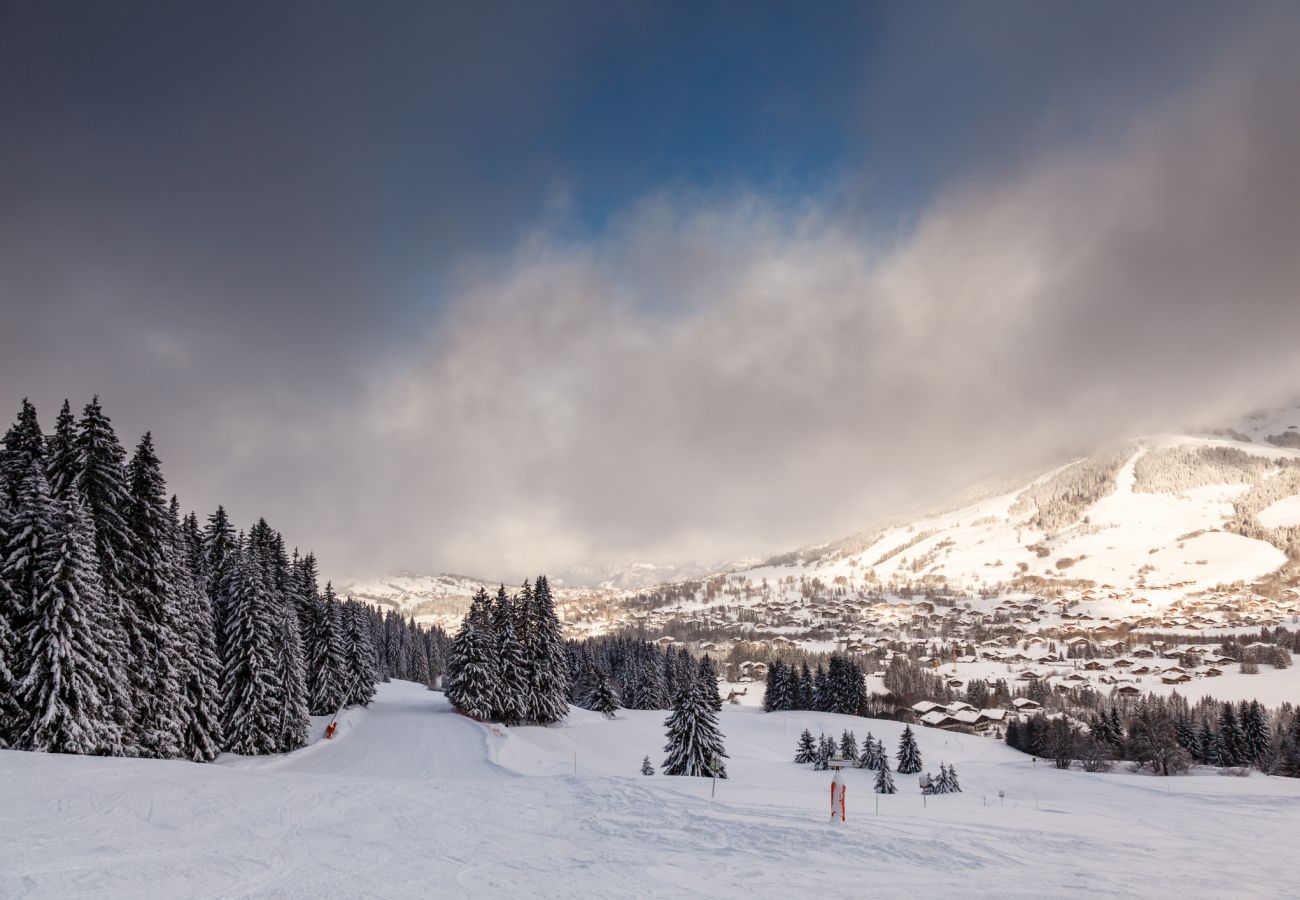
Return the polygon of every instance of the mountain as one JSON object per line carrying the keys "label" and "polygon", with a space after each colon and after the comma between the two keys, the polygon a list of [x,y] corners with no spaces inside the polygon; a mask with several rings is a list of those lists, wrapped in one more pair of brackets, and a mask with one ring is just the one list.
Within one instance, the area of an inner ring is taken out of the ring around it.
{"label": "mountain", "polygon": [[[842,540],[787,553],[757,563],[580,565],[551,578],[570,621],[583,621],[589,633],[632,622],[631,600],[638,595],[657,597],[656,606],[676,602],[675,610],[646,621],[655,628],[674,615],[689,617],[713,599],[721,582],[754,586],[747,602],[767,604],[770,621],[808,600],[809,583],[879,596],[911,596],[918,592],[974,595],[1103,593],[1160,603],[1263,580],[1296,581],[1289,560],[1300,558],[1300,406],[1252,414],[1229,427],[1191,428],[1180,434],[1150,435],[1111,445],[1025,479],[1003,478],[972,488],[939,509],[886,522]],[[343,585],[343,593],[454,628],[477,587],[496,584],[465,576],[404,572]]]}
{"label": "mountain", "polygon": [[1121,590],[1146,592],[1170,598],[1208,591],[1217,586],[1268,579],[1300,555],[1300,408],[1254,414],[1234,427],[1144,437],[1107,447],[1058,467],[1024,483],[939,513],[922,515],[871,530],[845,540],[780,556],[733,574],[753,581],[788,579],[792,574],[873,587],[886,594],[928,589],[968,592]]}

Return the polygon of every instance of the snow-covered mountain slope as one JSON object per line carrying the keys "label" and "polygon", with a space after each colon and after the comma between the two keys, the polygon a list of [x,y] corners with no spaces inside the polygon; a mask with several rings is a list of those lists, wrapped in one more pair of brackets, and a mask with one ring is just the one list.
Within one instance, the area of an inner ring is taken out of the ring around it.
{"label": "snow-covered mountain slope", "polygon": [[[778,558],[739,573],[752,581],[779,581],[794,575],[891,591],[929,586],[970,592],[1014,588],[1140,592],[1179,597],[1235,583],[1256,581],[1278,571],[1300,546],[1300,449],[1260,440],[1234,428],[1236,438],[1213,435],[1154,435],[1111,447],[1048,472],[1028,484],[951,511],[905,521],[858,538]],[[1285,422],[1300,419],[1300,410],[1251,420],[1253,432],[1266,437],[1294,433]]]}
{"label": "snow-covered mountain slope", "polygon": [[[905,517],[837,542],[782,555],[762,562],[713,567],[640,564],[622,567],[580,567],[551,579],[571,618],[585,619],[585,631],[605,630],[625,622],[617,610],[620,599],[661,583],[680,583],[728,572],[731,582],[777,585],[811,579],[860,591],[899,596],[916,589],[977,593],[1062,593],[1147,598],[1159,603],[1284,574],[1292,582],[1287,559],[1300,557],[1300,437],[1300,407],[1253,414],[1233,426],[1143,437],[1117,444],[1028,479],[1000,479],[963,494],[937,512]],[[483,582],[469,577],[407,573],[344,584],[341,592],[454,628],[468,605],[468,598]],[[787,603],[803,592],[763,591],[761,600]]]}
{"label": "snow-covered mountain slope", "polygon": [[[224,757],[215,765],[0,751],[0,783],[5,785],[5,815],[0,817],[0,897],[260,896],[293,898],[374,897],[737,897],[848,896],[869,885],[872,896],[1279,896],[1300,878],[1300,860],[1287,846],[1300,824],[1300,782],[1282,778],[1177,778],[1056,771],[992,740],[921,728],[915,733],[927,770],[946,762],[956,766],[965,792],[922,799],[913,776],[896,776],[899,794],[875,799],[869,771],[846,770],[847,823],[829,821],[826,774],[790,762],[799,732],[873,734],[894,750],[902,724],[809,712],[765,714],[752,707],[725,706],[719,718],[729,752],[728,780],[717,782],[636,774],[644,754],[657,766],[664,740],[663,712],[620,711],[615,721],[576,708],[557,728],[505,728],[477,724],[452,712],[440,694],[406,682],[383,684],[371,708],[345,711],[338,737],[277,758]],[[1179,860],[1152,881],[1152,859]]]}

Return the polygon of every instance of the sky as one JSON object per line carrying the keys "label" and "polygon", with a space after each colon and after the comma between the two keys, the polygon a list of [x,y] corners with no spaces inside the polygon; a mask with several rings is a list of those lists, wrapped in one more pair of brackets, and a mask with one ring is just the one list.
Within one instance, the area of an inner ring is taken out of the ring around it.
{"label": "sky", "polygon": [[97,392],[128,445],[152,429],[172,489],[200,513],[224,503],[240,523],[264,516],[338,578],[404,568],[509,578],[586,563],[723,559],[785,550],[852,533],[888,512],[937,500],[964,483],[1088,449],[1118,436],[1229,418],[1300,394],[1300,173],[1300,9],[1289,3],[491,3],[0,3],[0,412],[31,396],[48,428],[64,396],[78,407]]}

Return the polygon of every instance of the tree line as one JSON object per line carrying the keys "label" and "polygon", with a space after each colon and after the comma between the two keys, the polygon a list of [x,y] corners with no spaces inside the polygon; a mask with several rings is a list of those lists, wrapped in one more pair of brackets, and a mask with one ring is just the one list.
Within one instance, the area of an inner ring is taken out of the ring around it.
{"label": "tree line", "polygon": [[1084,722],[1061,715],[1051,716],[1039,715],[1007,725],[1006,742],[1016,749],[1052,760],[1060,768],[1068,768],[1076,761],[1087,771],[1105,771],[1118,761],[1128,761],[1138,768],[1148,767],[1158,775],[1171,775],[1187,771],[1193,764],[1233,768],[1255,768],[1264,773],[1300,778],[1300,716],[1287,704],[1272,715],[1259,701],[1221,702],[1206,697],[1194,705],[1177,694],[1166,697],[1150,694],[1135,701],[1103,702]]}
{"label": "tree line", "polygon": [[194,512],[182,516],[177,498],[169,495],[151,434],[143,435],[129,459],[97,397],[75,418],[66,400],[49,435],[42,432],[34,406],[25,399],[0,448],[0,744],[18,749],[83,754],[212,760],[223,750],[245,754],[284,753],[306,743],[311,715],[331,714],[342,705],[369,703],[378,681],[391,675],[432,674],[437,634],[382,617],[377,611],[318,589],[316,557],[288,551],[282,535],[261,519],[245,532],[236,532],[221,506],[201,526]]}
{"label": "tree line", "polygon": [[764,703],[764,711],[808,710],[853,715],[866,714],[867,695],[863,671],[857,662],[841,655],[831,655],[828,666],[824,667],[819,663],[815,671],[811,670],[806,660],[798,669],[777,659],[769,665],[766,676]]}

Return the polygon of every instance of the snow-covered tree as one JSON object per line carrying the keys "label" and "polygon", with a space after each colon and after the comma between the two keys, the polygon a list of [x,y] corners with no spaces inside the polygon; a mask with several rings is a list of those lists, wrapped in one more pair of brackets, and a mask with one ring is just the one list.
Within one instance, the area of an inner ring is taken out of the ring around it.
{"label": "snow-covered tree", "polygon": [[[220,664],[217,654],[209,598],[193,568],[197,555],[197,520],[176,524],[172,538],[172,566],[177,608],[177,630],[181,649],[181,679],[185,710],[185,725],[181,743],[181,755],[196,762],[212,761],[220,753],[222,744],[220,677]],[[177,504],[173,497],[173,520]]]}
{"label": "snow-covered tree", "polygon": [[496,644],[491,630],[489,609],[490,601],[485,590],[480,588],[473,598],[470,608],[452,645],[447,664],[445,693],[448,701],[459,711],[473,718],[488,720],[500,705],[498,698],[499,684],[495,656]]}
{"label": "snow-covered tree", "polygon": [[127,521],[132,540],[131,555],[124,569],[126,584],[124,619],[131,664],[129,670],[134,691],[137,749],[142,755],[166,759],[180,755],[185,725],[180,671],[180,647],[176,631],[174,591],[170,561],[171,522],[160,464],[149,433],[145,433],[128,468],[129,494]]}
{"label": "snow-covered tree", "polygon": [[815,765],[815,770],[824,771],[829,768],[829,761],[835,754],[835,744],[833,740],[823,733],[819,738],[818,748],[816,757],[814,761]]}
{"label": "snow-covered tree", "polygon": [[651,776],[655,774],[655,770],[649,759],[648,755],[643,758],[640,770],[641,775]]}
{"label": "snow-covered tree", "polygon": [[888,759],[886,755],[883,759],[883,764],[877,769],[874,784],[874,792],[878,794],[896,794],[897,790],[891,773],[889,768]]}
{"label": "snow-covered tree", "polygon": [[374,652],[365,613],[361,606],[350,599],[340,608],[347,626],[345,646],[346,671],[351,685],[347,699],[349,705],[368,705],[375,695],[378,676],[375,665]]}
{"label": "snow-covered tree", "polygon": [[858,748],[856,738],[853,732],[846,729],[842,735],[839,747],[839,753],[842,758],[849,760],[855,760],[858,755]]}
{"label": "snow-covered tree", "polygon": [[224,697],[223,724],[226,748],[231,752],[248,755],[275,753],[281,747],[280,692],[275,677],[275,638],[277,633],[267,590],[260,567],[252,553],[245,551],[234,554],[227,636],[229,649],[223,680]]}
{"label": "snow-covered tree", "polygon": [[39,423],[34,405],[24,398],[16,421],[7,431],[0,446],[0,486],[7,494],[6,498],[11,505],[16,505],[22,483],[34,465],[44,469],[46,450],[45,439]]}
{"label": "snow-covered tree", "polygon": [[863,742],[859,763],[862,768],[873,770],[878,770],[883,764],[887,764],[887,760],[882,743],[874,738],[869,731]]}
{"label": "snow-covered tree", "polygon": [[81,470],[80,454],[77,444],[77,425],[69,403],[66,398],[57,417],[54,433],[47,440],[45,464],[52,500],[65,500],[69,488],[78,484]]}
{"label": "snow-covered tree", "polygon": [[312,715],[332,715],[345,702],[347,685],[343,683],[346,665],[342,632],[338,625],[337,601],[331,584],[327,583],[322,600],[313,604],[313,621],[311,633],[307,642],[309,702]]}
{"label": "snow-covered tree", "polygon": [[600,713],[608,718],[614,718],[616,712],[619,708],[619,699],[609,679],[604,673],[598,670],[594,672],[594,677],[591,688],[585,699],[585,708]]}
{"label": "snow-covered tree", "polygon": [[533,586],[528,633],[522,637],[530,676],[529,717],[539,724],[548,724],[559,721],[567,715],[568,679],[567,663],[561,630],[547,578],[543,575],[538,577]]}
{"label": "snow-covered tree", "polygon": [[104,599],[89,519],[74,487],[69,488],[66,500],[56,505],[47,535],[34,568],[37,588],[27,624],[21,636],[28,665],[16,690],[21,719],[15,730],[14,745],[21,749],[52,752],[107,755],[121,752],[122,735],[102,688],[120,675],[106,670],[95,645],[94,623],[100,619]]}
{"label": "snow-covered tree", "polygon": [[901,774],[916,774],[922,771],[922,758],[912,730],[909,725],[905,727],[900,740],[897,756],[897,771]]}
{"label": "snow-covered tree", "polygon": [[700,659],[696,676],[699,681],[701,691],[711,707],[716,712],[720,712],[722,707],[722,699],[719,692],[717,672],[710,655],[706,654]]}
{"label": "snow-covered tree", "polygon": [[794,761],[799,764],[803,764],[815,762],[817,755],[817,748],[816,743],[810,731],[806,727],[802,733],[799,740]]}
{"label": "snow-covered tree", "polygon": [[668,740],[665,750],[667,756],[662,766],[664,775],[727,778],[723,759],[727,756],[715,713],[705,692],[701,690],[698,679],[696,683],[680,690],[672,713],[665,722]]}
{"label": "snow-covered tree", "polygon": [[518,637],[515,624],[517,613],[514,602],[507,594],[502,584],[492,607],[491,619],[495,642],[498,708],[493,715],[508,725],[518,724],[528,718],[529,704],[530,680],[524,646]]}

